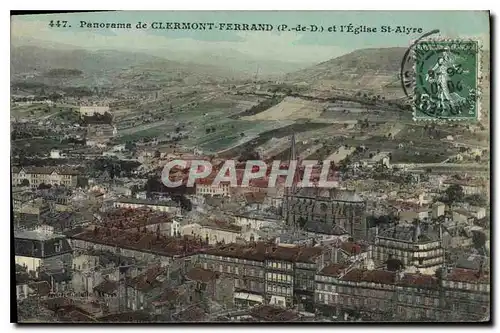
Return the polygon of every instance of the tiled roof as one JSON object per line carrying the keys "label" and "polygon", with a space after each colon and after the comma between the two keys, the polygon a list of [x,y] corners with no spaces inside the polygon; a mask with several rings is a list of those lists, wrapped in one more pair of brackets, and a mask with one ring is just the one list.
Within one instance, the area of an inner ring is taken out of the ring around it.
{"label": "tiled roof", "polygon": [[196,306],[192,306],[176,314],[175,317],[176,321],[181,322],[197,322],[204,321],[207,317],[206,313],[200,308]]}
{"label": "tiled roof", "polygon": [[155,306],[163,305],[167,304],[176,305],[178,304],[178,300],[180,296],[180,294],[177,290],[169,288],[169,289],[164,290],[157,298],[152,301],[152,304]]}
{"label": "tiled roof", "polygon": [[379,284],[393,284],[395,280],[396,276],[394,275],[397,273],[383,270],[371,270],[353,269],[347,273],[342,279],[346,281],[359,282],[371,282]]}
{"label": "tiled roof", "polygon": [[186,278],[190,280],[200,282],[207,283],[214,280],[218,279],[219,275],[218,273],[213,271],[200,268],[193,268],[186,274]]}
{"label": "tiled roof", "polygon": [[127,280],[127,285],[137,290],[141,291],[145,291],[153,289],[162,286],[161,282],[157,280],[157,276],[158,277],[163,274],[167,271],[166,269],[159,266],[160,265],[156,265],[149,268],[143,273],[128,281]]}
{"label": "tiled roof", "polygon": [[268,305],[264,305],[256,307],[251,309],[250,314],[255,318],[262,321],[279,322],[285,322],[294,320],[299,318],[298,314],[292,311],[285,309]]}
{"label": "tiled roof", "polygon": [[334,264],[327,266],[321,270],[320,274],[323,275],[338,277],[343,270],[349,267],[348,266],[348,265],[341,263],[337,264]]}
{"label": "tiled roof", "polygon": [[98,227],[93,230],[88,229],[80,233],[69,236],[67,238],[84,240],[98,244],[103,244],[113,246],[117,246],[122,248],[157,254],[167,256],[174,256],[191,255],[199,252],[207,246],[201,238],[196,238],[189,236],[185,236],[181,238],[172,237],[168,237],[161,235],[157,235],[155,231],[138,232],[134,229],[128,230],[122,230],[110,228]]}
{"label": "tiled roof", "polygon": [[23,170],[28,174],[51,174],[54,172],[61,175],[80,175],[81,173],[80,171],[74,168],[68,167],[39,167],[27,166],[25,167],[12,167],[12,172],[14,173],[18,173],[22,170]]}
{"label": "tiled roof", "polygon": [[490,283],[490,277],[489,272],[484,272],[480,274],[479,271],[475,270],[460,268],[454,268],[446,275],[446,280],[458,282],[479,283]]}
{"label": "tiled roof", "polygon": [[109,280],[105,280],[99,284],[96,286],[95,286],[93,290],[99,292],[107,294],[112,294],[117,291],[118,287],[118,282],[116,281]]}
{"label": "tiled roof", "polygon": [[431,288],[436,287],[440,284],[437,278],[433,276],[429,275],[419,274],[413,274],[405,273],[402,277],[399,282],[400,284],[408,286],[421,287],[429,287]]}
{"label": "tiled roof", "polygon": [[295,262],[311,263],[326,250],[321,247],[289,247],[279,246],[262,242],[245,245],[239,244],[229,244],[214,248],[205,251],[205,253],[214,255],[231,257],[259,261],[263,261],[267,259],[281,260]]}
{"label": "tiled roof", "polygon": [[157,201],[141,199],[129,198],[122,198],[115,201],[119,203],[138,204],[142,205],[159,206],[173,207],[177,207],[180,205],[176,202],[172,201]]}
{"label": "tiled roof", "polygon": [[[15,255],[20,256],[39,258],[46,258],[67,253],[71,253],[72,249],[67,239],[60,237],[55,237],[48,239],[38,239],[28,238],[23,234],[16,235],[14,240],[15,246]],[[59,252],[56,251],[57,247],[56,248],[57,243],[59,246]]]}
{"label": "tiled roof", "polygon": [[265,200],[267,195],[265,194],[267,193],[257,192],[250,192],[243,195],[245,195],[245,199],[248,204],[254,204],[252,203],[260,204],[264,203]]}

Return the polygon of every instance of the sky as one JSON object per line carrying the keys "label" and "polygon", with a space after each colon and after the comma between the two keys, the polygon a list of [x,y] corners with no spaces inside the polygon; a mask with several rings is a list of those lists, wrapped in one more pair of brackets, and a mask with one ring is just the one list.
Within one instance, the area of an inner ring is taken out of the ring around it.
{"label": "sky", "polygon": [[[489,48],[489,17],[486,11],[312,11],[269,11],[265,12],[245,11],[204,11],[175,12],[169,11],[123,11],[119,12],[74,13],[15,16],[11,18],[11,32],[12,42],[18,44],[29,44],[35,41],[42,46],[53,47],[77,47],[91,50],[111,49],[158,54],[168,57],[168,52],[202,52],[208,54],[241,54],[256,59],[302,63],[309,62],[321,62],[361,48],[407,46],[423,33],[402,34],[368,33],[355,35],[350,33],[276,32],[200,31],[117,29],[92,29],[80,28],[80,21],[130,23],[134,26],[139,22],[214,22],[237,23],[268,23],[275,27],[280,24],[291,26],[312,24],[326,27],[352,24],[379,27],[384,25],[422,28],[423,32],[439,29],[441,36],[450,37],[480,38],[485,46]],[[72,28],[49,27],[50,20],[67,20]]]}

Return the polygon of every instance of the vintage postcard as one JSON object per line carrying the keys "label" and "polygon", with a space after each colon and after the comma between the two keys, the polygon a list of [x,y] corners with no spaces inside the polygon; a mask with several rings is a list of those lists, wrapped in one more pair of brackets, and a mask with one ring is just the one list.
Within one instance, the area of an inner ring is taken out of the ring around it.
{"label": "vintage postcard", "polygon": [[124,11],[11,15],[11,100],[12,266],[12,297],[17,306],[14,321],[21,323],[190,323],[279,322],[283,323],[410,322],[490,322],[490,308],[490,14],[486,11],[204,11]]}

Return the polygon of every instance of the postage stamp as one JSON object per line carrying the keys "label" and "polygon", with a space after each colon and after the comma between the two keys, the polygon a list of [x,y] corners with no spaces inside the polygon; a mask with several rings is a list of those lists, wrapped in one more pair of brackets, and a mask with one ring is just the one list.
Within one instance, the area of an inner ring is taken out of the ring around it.
{"label": "postage stamp", "polygon": [[413,101],[413,114],[414,120],[424,120],[477,121],[480,117],[480,109],[478,85],[478,79],[480,74],[479,43],[473,40],[424,40],[417,43],[413,50],[414,59],[415,79]]}

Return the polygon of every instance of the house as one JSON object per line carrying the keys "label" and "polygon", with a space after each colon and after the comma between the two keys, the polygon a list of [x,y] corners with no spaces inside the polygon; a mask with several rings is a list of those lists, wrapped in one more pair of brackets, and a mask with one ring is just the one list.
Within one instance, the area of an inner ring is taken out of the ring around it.
{"label": "house", "polygon": [[90,117],[95,115],[96,114],[103,115],[108,112],[109,114],[110,108],[109,106],[81,106],[79,112],[81,116],[88,116]]}
{"label": "house", "polygon": [[106,279],[110,280],[111,279],[118,280],[118,269],[114,265],[106,267],[100,264],[100,255],[81,254],[73,258],[73,270],[72,285],[74,292],[83,293],[89,295],[93,293],[96,286],[100,284]]}
{"label": "house", "polygon": [[69,242],[64,236],[33,231],[18,231],[14,233],[15,259],[16,264],[26,267],[28,272],[32,271],[37,274],[44,269],[53,268],[70,268],[72,263],[72,249]]}
{"label": "house", "polygon": [[446,188],[453,185],[458,185],[462,188],[464,195],[485,194],[488,192],[488,182],[478,179],[460,179],[450,178],[450,179],[443,181],[443,186]]}
{"label": "house", "polygon": [[208,269],[204,269],[199,267],[195,267],[185,274],[185,279],[190,283],[194,283],[191,289],[190,301],[197,303],[201,303],[203,308],[206,312],[210,312],[208,301],[209,299],[225,306],[231,306],[234,302],[234,280],[224,276],[219,272],[213,271]]}
{"label": "house", "polygon": [[267,214],[263,212],[259,211],[253,211],[247,212],[237,213],[233,214],[234,222],[237,225],[242,226],[240,227],[246,226],[254,230],[259,230],[264,227],[267,226],[280,224],[282,220],[281,217],[271,214]]}
{"label": "house", "polygon": [[486,209],[483,207],[470,206],[469,209],[472,215],[477,219],[481,219],[485,217],[486,217]]}
{"label": "house", "polygon": [[221,181],[218,185],[213,184],[214,178],[205,178],[203,179],[196,179],[195,185],[196,195],[205,196],[203,195],[215,196],[230,197],[231,195],[230,187],[230,183]]}
{"label": "house", "polygon": [[173,213],[176,213],[180,211],[180,207],[178,203],[173,201],[157,201],[141,199],[127,198],[119,198],[114,203],[114,208],[126,208],[135,209],[144,208],[148,208],[154,211]]}
{"label": "house", "polygon": [[81,172],[76,169],[68,167],[34,167],[29,166],[25,167],[12,167],[12,179],[13,185],[20,185],[27,181],[32,188],[37,188],[40,184],[51,185],[63,185],[67,187],[76,187],[78,178],[81,176]]}
{"label": "house", "polygon": [[16,299],[17,301],[21,301],[27,298],[29,293],[29,284],[32,280],[31,276],[28,273],[24,272],[16,272],[15,278],[16,286]]}
{"label": "house", "polygon": [[127,291],[127,308],[133,310],[148,310],[153,309],[152,303],[162,292],[169,284],[168,273],[168,269],[164,268],[159,265],[153,265],[148,268],[142,273],[126,281]]}
{"label": "house", "polygon": [[474,223],[475,215],[474,213],[466,209],[462,208],[457,208],[452,211],[452,218],[454,222],[459,223],[472,225]]}
{"label": "house", "polygon": [[39,276],[40,280],[45,281],[50,285],[51,291],[53,293],[62,293],[68,291],[72,289],[72,272],[67,268],[63,267],[58,269],[54,268],[55,269],[47,269],[41,272],[40,272]]}
{"label": "house", "polygon": [[445,204],[440,202],[435,202],[432,206],[432,210],[431,217],[435,219],[445,214]]}
{"label": "house", "polygon": [[222,242],[227,244],[236,242],[239,237],[247,230],[237,225],[220,220],[205,220],[198,223],[193,223],[180,227],[180,231],[181,235],[189,235],[200,238],[207,241],[210,245]]}

